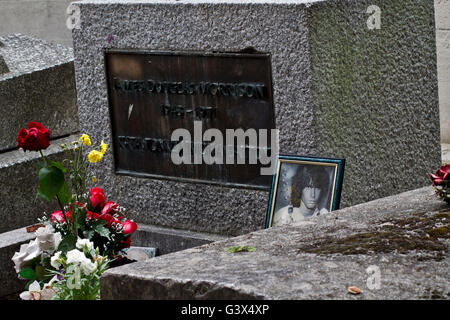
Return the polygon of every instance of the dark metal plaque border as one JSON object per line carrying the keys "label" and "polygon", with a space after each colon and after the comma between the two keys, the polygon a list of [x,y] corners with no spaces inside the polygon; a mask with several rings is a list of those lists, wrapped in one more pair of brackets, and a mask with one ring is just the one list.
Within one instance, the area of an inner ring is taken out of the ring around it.
{"label": "dark metal plaque border", "polygon": [[[112,139],[116,136],[115,130],[112,124],[114,116],[111,104],[111,88],[108,80],[110,72],[108,66],[108,54],[122,54],[161,55],[174,56],[179,55],[183,56],[216,57],[235,57],[252,58],[259,57],[267,59],[268,67],[270,71],[269,77],[270,81],[270,87],[272,98],[270,102],[270,106],[272,111],[272,127],[276,129],[274,101],[273,81],[271,59],[271,54],[263,52],[248,53],[242,52],[229,52],[215,51],[211,52],[197,51],[166,51],[143,49],[124,49],[104,48],[104,66],[105,78],[107,89],[108,107],[110,119],[110,128],[112,135]],[[153,174],[149,173],[125,170],[117,167],[117,150],[115,150],[114,141],[112,140],[111,145],[113,152],[114,171],[117,175],[138,177],[139,178],[149,178],[179,182],[184,183],[192,183],[233,188],[238,188],[252,190],[271,191],[272,178],[270,182],[267,186],[257,185],[252,185],[229,182],[188,178]]]}

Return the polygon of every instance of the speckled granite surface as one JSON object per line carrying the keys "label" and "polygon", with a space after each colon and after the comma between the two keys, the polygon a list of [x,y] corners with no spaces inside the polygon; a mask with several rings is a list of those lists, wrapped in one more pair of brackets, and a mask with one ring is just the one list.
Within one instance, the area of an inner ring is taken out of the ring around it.
{"label": "speckled granite surface", "polygon": [[9,72],[4,73],[0,72],[0,111],[2,115],[0,119],[0,151],[12,149],[17,146],[17,134],[20,128],[27,127],[29,121],[40,122],[50,130],[53,137],[58,137],[78,131],[78,113],[76,101],[76,96],[73,61],[73,50],[62,45],[50,43],[21,34],[0,36],[3,46],[0,46],[0,54],[8,68]]}
{"label": "speckled granite surface", "polygon": [[[106,272],[101,279],[101,299],[392,299],[450,299],[450,261],[449,256],[450,234],[450,207],[442,201],[437,199],[431,186],[336,211],[335,215],[319,217],[288,226],[276,227],[170,254],[112,269]],[[225,247],[246,245],[256,247],[256,252],[228,253]],[[353,295],[347,292],[349,286],[358,286],[363,294]],[[374,278],[376,267],[379,272],[379,282]]]}

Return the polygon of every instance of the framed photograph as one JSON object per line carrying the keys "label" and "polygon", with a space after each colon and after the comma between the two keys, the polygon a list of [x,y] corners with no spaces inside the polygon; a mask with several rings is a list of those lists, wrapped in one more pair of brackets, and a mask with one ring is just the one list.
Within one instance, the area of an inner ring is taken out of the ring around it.
{"label": "framed photograph", "polygon": [[299,156],[278,155],[277,167],[273,179],[266,220],[266,228],[287,224],[303,220],[309,217],[327,214],[339,208],[345,163],[345,159],[339,159]]}

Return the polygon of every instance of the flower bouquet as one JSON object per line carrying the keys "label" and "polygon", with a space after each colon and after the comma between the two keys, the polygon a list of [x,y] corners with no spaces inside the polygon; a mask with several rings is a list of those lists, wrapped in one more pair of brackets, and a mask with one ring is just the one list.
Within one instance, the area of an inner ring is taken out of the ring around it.
{"label": "flower bouquet", "polygon": [[450,204],[450,164],[446,164],[446,165],[440,167],[435,173],[430,175],[431,181],[432,179],[432,184],[434,187],[437,195],[449,204]]}
{"label": "flower bouquet", "polygon": [[19,277],[28,280],[25,291],[19,296],[23,299],[41,300],[46,299],[99,299],[100,294],[99,283],[101,274],[114,262],[122,259],[123,249],[131,246],[131,236],[137,229],[137,223],[125,218],[125,210],[113,201],[107,201],[103,190],[98,187],[88,188],[88,184],[97,182],[96,176],[90,176],[88,171],[91,164],[99,163],[107,150],[107,145],[102,140],[98,150],[94,149],[86,154],[85,148],[91,147],[92,143],[88,135],[84,134],[76,141],[72,142],[72,148],[64,144],[60,146],[68,157],[61,162],[47,160],[42,151],[50,145],[50,131],[38,122],[29,122],[28,130],[21,128],[18,135],[18,146],[24,150],[40,152],[41,160],[38,165],[38,182],[37,196],[49,201],[56,201],[60,209],[41,219],[36,232],[36,239],[22,245],[19,252],[15,253],[12,259]]}

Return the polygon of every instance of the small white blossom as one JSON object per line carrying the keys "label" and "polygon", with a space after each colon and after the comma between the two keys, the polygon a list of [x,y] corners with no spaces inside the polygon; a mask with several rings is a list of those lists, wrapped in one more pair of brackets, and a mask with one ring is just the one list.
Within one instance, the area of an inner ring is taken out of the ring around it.
{"label": "small white blossom", "polygon": [[77,242],[76,243],[76,247],[81,250],[86,246],[88,250],[89,251],[94,249],[94,245],[93,242],[89,241],[89,239],[84,239],[78,238]]}
{"label": "small white blossom", "polygon": [[60,261],[59,261],[61,257],[61,253],[62,252],[58,251],[51,257],[51,261],[50,263],[53,268],[58,269],[61,265]]}
{"label": "small white blossom", "polygon": [[55,275],[48,283],[43,286],[42,291],[39,284],[36,280],[30,284],[28,291],[25,291],[20,294],[20,298],[23,300],[51,300],[52,298],[56,293],[56,292],[52,287],[53,282],[57,279]]}
{"label": "small white blossom", "polygon": [[79,264],[86,258],[83,252],[82,252],[77,249],[70,250],[72,251],[67,252],[67,258],[66,263],[69,264]]}
{"label": "small white blossom", "polygon": [[81,268],[81,269],[87,276],[96,270],[97,265],[93,263],[90,259],[85,256],[84,253],[76,249],[73,250],[69,251],[67,254],[67,258],[66,262],[67,264],[71,264],[77,267]]}
{"label": "small white blossom", "polygon": [[97,266],[97,263],[93,263],[88,259],[86,258],[81,264],[81,268],[83,272],[87,275],[91,274],[92,273],[96,270]]}

